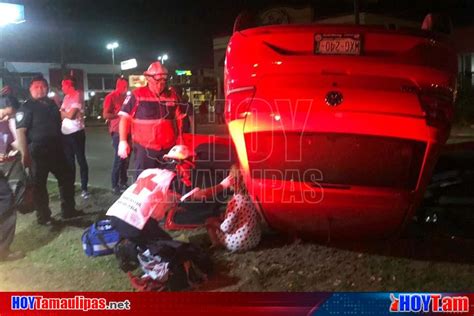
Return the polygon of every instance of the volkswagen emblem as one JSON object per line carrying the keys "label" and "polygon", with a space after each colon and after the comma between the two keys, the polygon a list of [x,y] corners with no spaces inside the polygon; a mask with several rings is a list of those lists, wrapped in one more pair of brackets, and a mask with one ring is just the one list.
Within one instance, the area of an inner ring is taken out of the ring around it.
{"label": "volkswagen emblem", "polygon": [[327,105],[332,107],[337,106],[343,102],[343,96],[341,92],[337,91],[331,91],[326,94],[325,101]]}

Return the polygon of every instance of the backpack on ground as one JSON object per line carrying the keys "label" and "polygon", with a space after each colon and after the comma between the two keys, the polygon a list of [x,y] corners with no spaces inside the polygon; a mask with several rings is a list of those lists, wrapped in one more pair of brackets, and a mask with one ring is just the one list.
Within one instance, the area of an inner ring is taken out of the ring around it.
{"label": "backpack on ground", "polygon": [[133,271],[139,267],[139,263],[138,259],[139,249],[137,244],[125,238],[115,245],[114,250],[115,255],[118,262],[119,268],[124,272],[128,272]]}
{"label": "backpack on ground", "polygon": [[93,224],[88,228],[84,232],[82,236],[82,242],[84,251],[87,256],[93,256],[91,257],[99,256],[108,255],[113,253],[115,245],[120,241],[120,235],[117,230],[114,229],[109,218],[105,220],[101,220]]}
{"label": "backpack on ground", "polygon": [[130,271],[128,274],[132,287],[139,291],[177,291],[189,289],[206,280],[208,275],[212,273],[213,267],[210,257],[199,247],[190,243],[186,243],[173,240],[161,240],[148,245],[145,251],[139,252],[138,257],[143,274],[139,276],[134,276]]}

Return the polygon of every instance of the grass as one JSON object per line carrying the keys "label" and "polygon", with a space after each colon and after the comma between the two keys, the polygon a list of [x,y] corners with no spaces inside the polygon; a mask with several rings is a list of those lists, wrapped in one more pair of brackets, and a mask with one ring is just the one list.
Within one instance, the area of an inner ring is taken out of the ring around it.
{"label": "grass", "polygon": [[[0,291],[14,291],[18,290],[31,291],[72,291],[76,290],[87,291],[127,291],[131,289],[126,275],[119,270],[114,256],[107,256],[95,258],[90,258],[85,256],[82,249],[81,238],[84,228],[71,226],[67,226],[59,230],[53,230],[37,225],[34,213],[23,215],[19,214],[17,221],[17,229],[12,249],[17,249],[26,252],[26,258],[18,261],[0,263]],[[52,208],[58,210],[57,203],[58,191],[55,183],[50,183],[48,187],[53,201]]]}
{"label": "grass", "polygon": [[[463,241],[447,237],[442,239],[437,235],[388,241],[375,241],[376,245],[354,243],[354,245],[332,246],[296,241],[277,234],[266,234],[259,247],[249,252],[233,254],[223,251],[213,252],[212,259],[220,268],[201,290],[234,291],[472,291],[474,284],[474,258],[472,254],[474,240]],[[17,231],[12,248],[26,252],[26,258],[18,261],[0,263],[0,291],[128,291],[132,290],[126,275],[119,269],[114,256],[90,258],[83,253],[81,239],[85,226],[66,226],[59,230],[53,230],[37,225],[34,213],[18,216]],[[112,204],[115,197],[105,190],[91,189],[92,196],[87,202],[81,201],[79,208],[89,213],[104,213],[107,206]],[[175,232],[201,245],[209,242],[205,232],[183,233]],[[49,188],[54,216],[59,216],[58,193],[55,183],[50,183]]]}

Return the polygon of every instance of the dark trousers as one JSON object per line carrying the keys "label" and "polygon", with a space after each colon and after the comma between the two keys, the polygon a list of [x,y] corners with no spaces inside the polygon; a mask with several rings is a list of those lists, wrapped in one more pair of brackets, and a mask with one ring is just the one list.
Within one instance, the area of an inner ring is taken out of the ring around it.
{"label": "dark trousers", "polygon": [[215,113],[216,117],[217,124],[225,124],[225,122],[224,113]]}
{"label": "dark trousers", "polygon": [[39,222],[44,222],[50,219],[51,215],[51,211],[49,207],[49,197],[47,189],[47,179],[50,172],[55,176],[58,182],[61,204],[61,211],[63,216],[75,211],[74,190],[74,175],[66,159],[62,145],[59,141],[57,144],[51,144],[48,146],[36,144],[31,144],[29,146],[32,159],[31,173],[34,187],[34,201],[37,212],[37,218]]}
{"label": "dark trousers", "polygon": [[8,184],[8,182],[0,170],[0,254],[8,252],[11,244],[15,233],[16,221],[16,212],[12,209],[13,197],[12,192]]}
{"label": "dark trousers", "polygon": [[164,231],[156,220],[152,218],[148,220],[142,230],[140,230],[135,227],[116,217],[112,216],[111,219],[112,224],[119,233],[121,237],[125,238],[139,245],[140,246],[144,247],[154,241],[161,240],[170,240],[172,239],[169,234]]}
{"label": "dark trousers", "polygon": [[118,145],[120,140],[119,133],[115,132],[111,134],[114,151],[114,158],[111,177],[112,185],[112,189],[121,186],[126,186],[128,178],[127,176],[127,172],[129,165],[129,158],[123,159],[118,156]]}
{"label": "dark trousers", "polygon": [[168,153],[171,148],[164,149],[159,151],[149,149],[137,144],[134,144],[135,174],[135,181],[142,171],[146,169],[155,168],[165,168],[166,164],[163,158],[164,155]]}
{"label": "dark trousers", "polygon": [[85,130],[80,131],[67,135],[63,135],[63,142],[64,150],[66,157],[67,161],[72,169],[73,174],[75,179],[76,170],[75,165],[76,158],[80,168],[81,188],[83,191],[87,191],[88,183],[88,166],[85,154],[85,143],[86,139]]}

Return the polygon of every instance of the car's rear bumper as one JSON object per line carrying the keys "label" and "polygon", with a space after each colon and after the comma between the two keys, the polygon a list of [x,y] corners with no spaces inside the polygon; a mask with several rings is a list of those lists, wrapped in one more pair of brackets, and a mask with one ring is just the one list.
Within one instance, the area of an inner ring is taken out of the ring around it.
{"label": "car's rear bumper", "polygon": [[[229,123],[229,130],[234,141],[245,175],[246,181],[250,194],[259,205],[264,217],[270,226],[281,231],[319,238],[359,238],[391,235],[402,227],[403,223],[411,219],[420,203],[446,135],[449,131],[428,127],[423,118],[406,116],[340,112],[313,116],[311,120],[306,120],[305,125],[282,130],[268,119],[260,119],[256,122],[242,120],[236,120]],[[313,154],[301,156],[304,160],[302,169],[291,163],[285,164],[288,158],[283,155],[295,147],[301,146],[302,151],[313,151]],[[341,160],[336,151],[348,145],[346,137],[354,137],[355,143],[360,136],[360,142],[350,146],[351,154]],[[279,149],[261,161],[255,162],[255,157],[262,158],[260,148],[267,143],[271,143]],[[309,169],[312,165],[321,171],[319,178],[317,172],[312,181],[300,174],[299,178],[293,174]],[[311,140],[316,140],[321,136],[325,140],[313,146],[322,149],[322,153],[313,150],[305,140],[308,135],[317,135]],[[400,178],[409,176],[405,180],[397,182],[396,174],[383,174],[385,160],[387,169],[400,168]],[[301,141],[296,143],[287,136],[296,133],[301,135]],[[261,172],[255,172],[256,166],[265,170],[271,170],[270,175],[266,176]],[[339,170],[348,174],[346,182],[342,174],[333,175],[339,169],[337,164],[341,164]],[[330,179],[343,179],[337,182],[325,180],[325,168]],[[358,158],[365,171],[356,169]],[[370,139],[373,139],[373,153],[364,152],[371,149]],[[364,172],[373,179],[364,182]],[[321,169],[318,163],[322,159],[326,160]],[[382,177],[388,177],[388,181],[376,178],[378,174]],[[285,135],[284,139],[272,136],[281,134]],[[337,147],[339,139],[343,139],[342,146]],[[248,143],[257,138],[257,145]],[[330,147],[330,141],[334,142],[334,148]],[[368,162],[362,159],[373,159],[373,162]],[[393,149],[393,159],[389,156]],[[407,159],[398,164],[399,159]],[[330,166],[332,159],[336,165]],[[360,144],[361,152],[356,151]],[[374,168],[370,168],[370,163],[374,164]],[[256,152],[252,154],[252,146]],[[400,150],[407,152],[400,154]]]}

